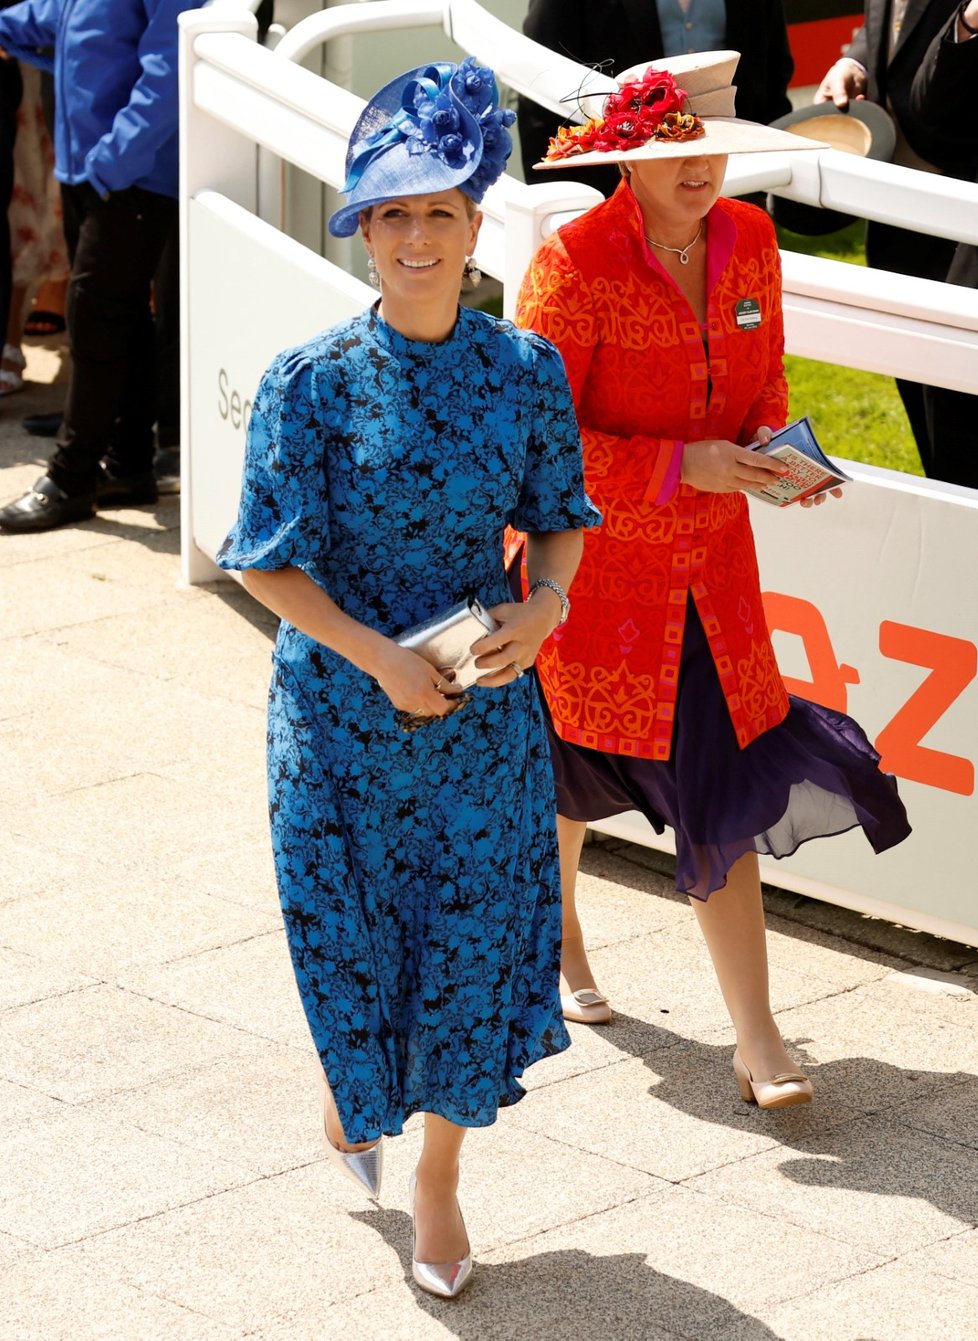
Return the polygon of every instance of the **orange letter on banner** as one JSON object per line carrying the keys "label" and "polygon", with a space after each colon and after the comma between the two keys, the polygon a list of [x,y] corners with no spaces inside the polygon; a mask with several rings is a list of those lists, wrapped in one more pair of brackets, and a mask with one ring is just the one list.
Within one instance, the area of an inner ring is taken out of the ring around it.
{"label": "orange letter on banner", "polygon": [[767,621],[771,633],[777,630],[801,636],[812,677],[810,683],[783,676],[785,687],[789,692],[836,711],[845,712],[847,707],[847,685],[860,683],[859,672],[851,666],[838,663],[823,616],[816,606],[803,599],[767,591],[762,597]]}
{"label": "orange letter on banner", "polygon": [[880,651],[888,658],[926,667],[932,671],[878,737],[876,747],[882,756],[881,768],[907,779],[966,796],[974,793],[974,766],[968,759],[921,746],[919,742],[953,704],[978,672],[978,650],[972,642],[885,620],[880,627]]}

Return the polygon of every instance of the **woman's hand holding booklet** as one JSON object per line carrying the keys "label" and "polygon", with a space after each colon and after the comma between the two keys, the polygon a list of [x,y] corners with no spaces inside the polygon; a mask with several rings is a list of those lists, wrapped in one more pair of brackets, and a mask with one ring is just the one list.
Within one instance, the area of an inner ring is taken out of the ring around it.
{"label": "woman's hand holding booklet", "polygon": [[772,434],[769,441],[763,445],[758,442],[749,444],[750,449],[780,461],[788,470],[785,474],[775,477],[761,487],[744,489],[749,495],[781,508],[797,501],[804,506],[821,503],[828,493],[841,498],[841,486],[852,479],[825,455],[816,438],[809,418],[804,416]]}

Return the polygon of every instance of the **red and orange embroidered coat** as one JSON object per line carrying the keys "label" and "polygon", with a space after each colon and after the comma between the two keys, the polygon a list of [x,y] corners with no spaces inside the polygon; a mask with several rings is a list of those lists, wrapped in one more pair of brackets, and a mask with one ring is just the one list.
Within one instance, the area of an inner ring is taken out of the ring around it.
{"label": "red and orange embroidered coat", "polygon": [[604,517],[601,528],[584,533],[584,556],[574,584],[572,617],[542,648],[538,668],[557,731],[566,740],[603,751],[657,759],[669,758],[687,600],[691,593],[703,624],[740,748],[782,720],[789,706],[763,613],[753,538],[744,494],[702,492],[677,481],[683,442],[714,438],[749,444],[759,426],[782,427],[787,411],[779,255],[773,227],[764,212],[737,201],[719,199],[706,219],[709,362],[695,313],[644,242],[641,211],[625,183],[614,196],[559,230],[536,254],[520,293],[517,321],[552,340],[563,356],[581,426],[587,490]]}

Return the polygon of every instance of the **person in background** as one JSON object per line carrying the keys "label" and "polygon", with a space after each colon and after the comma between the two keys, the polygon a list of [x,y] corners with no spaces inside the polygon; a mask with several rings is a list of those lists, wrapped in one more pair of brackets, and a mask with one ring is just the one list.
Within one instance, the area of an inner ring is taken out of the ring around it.
{"label": "person in background", "polygon": [[[978,83],[978,0],[971,0],[960,6],[933,40],[917,72],[911,90],[911,107],[915,118],[933,134],[955,142],[963,158],[972,155],[978,160],[978,130],[973,113],[974,94]],[[931,474],[937,479],[978,489],[978,395],[941,388],[924,386],[923,400],[931,451]],[[948,283],[978,289],[978,245],[958,243],[946,277]]]}
{"label": "person in background", "polygon": [[[584,65],[605,70],[620,70],[636,62],[711,50],[732,49],[742,53],[736,76],[736,110],[739,117],[767,124],[792,110],[787,91],[794,69],[789,47],[783,0],[601,0],[597,3],[569,3],[565,0],[531,0],[522,31],[533,40]],[[539,180],[532,172],[532,164],[544,158],[551,137],[556,135],[562,119],[523,95],[518,102],[518,122],[525,181]],[[596,168],[587,174],[587,182],[610,196],[620,180],[612,168]],[[556,173],[556,179],[579,180],[571,170]]]}
{"label": "person in background", "polygon": [[[935,125],[917,116],[913,99],[914,82],[932,44],[961,6],[961,0],[866,0],[864,19],[845,54],[826,73],[814,96],[815,103],[832,101],[838,108],[846,108],[851,100],[864,98],[888,109],[897,128],[897,144],[892,161],[901,166],[973,180],[978,169],[978,155],[953,128]],[[866,258],[869,265],[886,271],[944,281],[955,250],[954,242],[870,220],[866,230]],[[897,378],[897,385],[926,474],[935,474],[935,446],[928,426],[922,384]]]}
{"label": "person in background", "polygon": [[44,531],[91,517],[97,508],[155,502],[157,491],[153,471],[156,371],[151,285],[164,246],[177,220],[177,19],[180,12],[201,7],[201,0],[24,0],[0,14],[0,47],[6,53],[55,72],[55,172],[61,184],[66,240],[72,266],[66,317],[72,364],[63,421],[46,471],[26,494],[0,510],[0,530],[12,532]]}
{"label": "person in background", "polygon": [[[18,343],[11,343],[6,337],[14,301],[14,288],[11,232],[8,214],[14,187],[14,152],[18,122],[18,111],[22,96],[22,80],[20,67],[16,61],[0,62],[0,333],[4,333],[4,342],[0,356],[0,398],[22,389],[25,360]],[[6,4],[0,3],[0,9],[8,8],[10,0]]]}
{"label": "person in background", "polygon": [[584,101],[593,122],[559,139],[549,161],[571,163],[581,173],[610,161],[622,175],[616,194],[552,234],[534,257],[518,300],[517,322],[553,340],[564,359],[582,431],[586,485],[604,518],[600,530],[587,532],[570,619],[540,652],[539,674],[551,716],[564,899],[563,955],[565,1018],[596,1024],[610,1018],[610,1004],[596,989],[575,907],[576,874],[587,822],[634,809],[676,834],[676,888],[690,896],[737,1034],[733,1065],[743,1099],[774,1109],[811,1101],[812,1085],[788,1055],[771,1009],[758,855],[785,856],[809,839],[861,826],[876,852],[900,842],[910,830],[893,778],[878,771],[879,756],[852,719],[786,693],[767,629],[746,497],[784,470],[779,463],[750,449],[784,425],[787,412],[779,251],[771,219],[751,204],[719,197],[729,153],[785,149],[798,141],[784,132],[732,119],[734,54],[700,54],[637,67],[620,76],[608,98]]}
{"label": "person in background", "polygon": [[[470,59],[409,70],[370,99],[350,139],[344,204],[328,221],[334,236],[362,235],[380,303],[277,358],[261,382],[250,421],[240,515],[217,561],[242,573],[246,588],[281,617],[269,705],[268,780],[276,872],[296,979],[325,1078],[326,1149],[329,1159],[375,1197],[381,1188],[383,1137],[398,1135],[411,1114],[424,1113],[424,1136],[412,1189],[414,1279],[427,1292],[454,1298],[471,1278],[472,1256],[457,1199],[460,1151],[467,1128],[494,1124],[499,1108],[521,1100],[520,1076],[529,1065],[568,1046],[558,993],[559,879],[553,784],[543,718],[529,666],[562,615],[581,550],[580,529],[600,520],[583,492],[580,438],[560,357],[546,340],[458,302],[481,224],[478,202],[502,172],[512,146],[493,73]],[[499,625],[471,644],[481,676],[464,701],[447,673],[398,643],[395,635],[441,615],[474,591]],[[503,531],[510,522],[527,530],[532,589],[526,603],[511,601],[503,559]]]}
{"label": "person in background", "polygon": [[[13,261],[13,285],[6,341],[23,368],[24,361],[21,346],[24,337],[44,337],[64,331],[63,316],[58,315],[59,300],[63,314],[63,295],[67,285],[68,263],[63,231],[60,198],[53,172],[53,150],[43,108],[41,71],[27,64],[22,68],[23,96],[18,113],[18,128],[14,148],[14,190],[8,213]],[[22,384],[19,373],[11,386],[3,377],[4,367],[0,364],[0,384],[8,394]]]}

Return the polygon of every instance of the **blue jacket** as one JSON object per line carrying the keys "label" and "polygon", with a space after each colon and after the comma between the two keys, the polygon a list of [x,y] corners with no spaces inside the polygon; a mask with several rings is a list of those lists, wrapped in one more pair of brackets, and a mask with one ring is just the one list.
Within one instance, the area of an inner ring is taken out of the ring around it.
{"label": "blue jacket", "polygon": [[88,181],[102,196],[136,186],[174,198],[178,192],[178,13],[201,7],[205,0],[25,0],[0,13],[0,46],[12,56],[53,72],[55,81],[55,176],[68,185]]}

